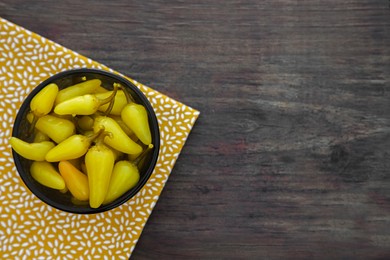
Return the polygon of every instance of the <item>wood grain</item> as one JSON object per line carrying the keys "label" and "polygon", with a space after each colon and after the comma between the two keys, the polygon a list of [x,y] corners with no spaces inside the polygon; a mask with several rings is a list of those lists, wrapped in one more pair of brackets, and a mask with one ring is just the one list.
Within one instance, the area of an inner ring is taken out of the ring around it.
{"label": "wood grain", "polygon": [[180,157],[133,254],[133,259],[253,259],[297,258],[314,259],[390,259],[390,8],[387,0],[315,1],[304,0],[252,1],[229,0],[225,1],[148,1],[141,4],[133,1],[47,1],[1,0],[0,16],[40,34],[86,56],[98,61],[201,111],[201,115]]}

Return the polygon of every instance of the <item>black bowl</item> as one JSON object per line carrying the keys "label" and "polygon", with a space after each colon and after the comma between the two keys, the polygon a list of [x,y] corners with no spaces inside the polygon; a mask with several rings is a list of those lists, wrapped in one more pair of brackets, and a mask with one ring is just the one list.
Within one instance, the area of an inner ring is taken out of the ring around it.
{"label": "black bowl", "polygon": [[118,75],[105,71],[93,69],[82,68],[82,69],[69,70],[56,74],[39,84],[28,96],[23,103],[15,119],[12,135],[23,140],[31,141],[32,137],[28,135],[29,125],[26,117],[30,110],[30,103],[33,97],[43,88],[51,83],[56,83],[60,89],[76,84],[82,81],[83,76],[88,79],[100,79],[102,82],[102,86],[108,89],[112,89],[113,83],[119,83],[127,89],[131,94],[136,102],[145,106],[149,117],[149,123],[152,135],[152,143],[154,147],[153,151],[147,157],[143,166],[140,170],[140,180],[136,186],[114,201],[108,204],[100,206],[99,208],[92,208],[88,205],[75,205],[71,200],[71,194],[68,192],[63,194],[56,190],[48,188],[40,184],[32,178],[29,168],[32,162],[22,157],[13,150],[13,156],[15,164],[20,176],[28,188],[41,200],[51,206],[67,212],[83,214],[87,214],[103,212],[119,206],[127,201],[137,194],[149,179],[155,167],[159,152],[160,144],[160,139],[158,122],[152,106],[146,97],[136,86],[126,79]]}

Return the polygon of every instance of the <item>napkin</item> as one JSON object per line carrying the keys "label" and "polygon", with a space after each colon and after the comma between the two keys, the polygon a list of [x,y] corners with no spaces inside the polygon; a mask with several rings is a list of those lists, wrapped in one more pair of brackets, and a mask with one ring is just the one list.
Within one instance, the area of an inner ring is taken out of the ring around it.
{"label": "napkin", "polygon": [[0,173],[0,259],[20,258],[26,259],[128,259],[131,254],[171,172],[173,167],[198,116],[198,111],[129,78],[146,96],[152,104],[159,122],[161,141],[160,154],[154,171],[149,180],[140,192],[130,200],[117,208],[103,213],[85,215],[63,212],[45,204],[29,191],[20,178],[13,162],[12,152],[8,142],[11,136],[14,119],[23,101],[35,86],[52,75],[65,70],[77,68],[95,68],[114,72],[113,70],[45,38],[8,21],[0,17]]}

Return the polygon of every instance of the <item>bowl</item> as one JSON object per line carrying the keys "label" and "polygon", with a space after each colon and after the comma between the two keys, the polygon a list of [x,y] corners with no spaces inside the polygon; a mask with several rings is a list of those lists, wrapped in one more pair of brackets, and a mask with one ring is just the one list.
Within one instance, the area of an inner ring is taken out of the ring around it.
{"label": "bowl", "polygon": [[154,149],[148,153],[140,170],[140,178],[137,185],[109,204],[103,205],[98,208],[91,208],[88,203],[79,203],[80,205],[73,204],[70,192],[62,193],[57,190],[45,187],[33,179],[30,173],[30,168],[32,161],[25,159],[12,150],[14,161],[17,170],[21,178],[30,191],[42,201],[47,204],[62,211],[73,213],[84,214],[98,213],[113,209],[121,205],[136,195],[146,183],[150,177],[155,167],[159,152],[160,142],[159,128],[157,119],[153,109],[150,103],[143,93],[130,81],[118,75],[105,71],[94,69],[83,68],[81,69],[67,70],[54,75],[39,84],[26,98],[18,111],[14,124],[12,135],[26,141],[32,141],[33,137],[29,135],[29,129],[30,125],[27,120],[27,115],[30,111],[30,103],[33,97],[43,88],[51,83],[56,83],[60,89],[76,84],[82,81],[85,76],[87,80],[92,79],[100,79],[104,88],[112,90],[114,83],[118,83],[125,87],[131,94],[135,101],[145,107],[147,111]]}

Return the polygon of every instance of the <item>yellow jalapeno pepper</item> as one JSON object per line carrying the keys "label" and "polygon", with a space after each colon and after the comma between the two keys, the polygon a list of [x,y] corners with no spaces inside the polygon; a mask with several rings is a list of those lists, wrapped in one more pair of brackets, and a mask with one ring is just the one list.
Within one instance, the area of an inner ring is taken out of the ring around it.
{"label": "yellow jalapeno pepper", "polygon": [[121,196],[136,185],[140,179],[140,175],[139,171],[138,164],[153,147],[151,143],[138,157],[134,162],[130,162],[125,160],[117,162],[114,167],[111,177],[110,184],[108,189],[107,194],[103,203],[104,204],[110,203]]}
{"label": "yellow jalapeno pepper", "polygon": [[46,161],[51,162],[55,162],[74,159],[78,158],[84,155],[88,150],[90,146],[92,141],[104,130],[102,129],[95,134],[90,136],[78,135],[73,135],[61,142],[56,146],[51,149],[45,156]]}
{"label": "yellow jalapeno pepper", "polygon": [[138,183],[140,176],[137,166],[133,164],[128,161],[118,161],[115,165],[112,174],[108,191],[103,203],[106,204],[111,202],[118,198],[126,192],[132,188]]}
{"label": "yellow jalapeno pepper", "polygon": [[57,95],[59,91],[59,89],[57,85],[53,83],[51,83],[38,92],[32,99],[30,103],[30,108],[33,113],[36,117],[40,117],[48,114],[52,109]]}
{"label": "yellow jalapeno pepper", "polygon": [[85,160],[86,170],[88,174],[90,197],[89,201],[90,207],[94,208],[98,208],[103,202],[105,198],[108,188],[113,168],[114,167],[115,157],[111,149],[104,145],[104,141],[105,133],[100,137],[98,139],[96,145],[91,147],[88,151],[85,156]]}
{"label": "yellow jalapeno pepper", "polygon": [[31,125],[29,131],[31,133],[39,117],[46,115],[52,110],[54,102],[58,93],[59,89],[57,85],[53,83],[51,83],[38,92],[32,99],[30,103],[31,114],[30,119],[31,117],[31,122],[30,120]]}
{"label": "yellow jalapeno pepper", "polygon": [[55,145],[54,143],[49,141],[45,141],[37,143],[29,143],[22,140],[16,137],[11,137],[9,141],[11,146],[14,150],[17,153],[23,157],[30,160],[39,161],[44,161],[46,155]]}
{"label": "yellow jalapeno pepper", "polygon": [[95,90],[101,85],[101,81],[98,79],[94,79],[86,81],[70,86],[59,91],[55,100],[56,105],[66,100],[82,95],[94,93]]}
{"label": "yellow jalapeno pepper", "polygon": [[72,195],[77,199],[81,201],[85,201],[89,199],[89,190],[88,177],[84,174],[81,172],[68,161],[60,161],[58,167],[59,167],[59,171],[65,182],[67,187]]}
{"label": "yellow jalapeno pepper", "polygon": [[92,130],[94,121],[92,117],[88,116],[83,116],[77,119],[77,123],[81,130],[86,131]]}
{"label": "yellow jalapeno pepper", "polygon": [[50,115],[46,115],[44,116],[39,118],[37,121],[35,126],[38,130],[47,135],[54,141],[57,143],[61,142],[72,135],[75,134],[75,125],[70,121],[66,119],[60,118]]}
{"label": "yellow jalapeno pepper", "polygon": [[95,133],[96,132],[103,128],[107,131],[112,133],[112,137],[106,136],[104,142],[113,148],[124,153],[131,154],[136,154],[142,151],[142,147],[136,143],[128,136],[126,134],[116,122],[115,120],[109,117],[101,116],[95,117],[94,126],[93,128]]}
{"label": "yellow jalapeno pepper", "polygon": [[36,181],[45,186],[51,188],[59,190],[64,190],[66,186],[65,187],[65,182],[61,175],[58,173],[52,164],[44,161],[43,162],[39,162],[35,161],[36,162],[33,162],[30,168],[31,175]]}
{"label": "yellow jalapeno pepper", "polygon": [[145,107],[132,101],[131,95],[127,91],[123,89],[126,95],[128,103],[121,111],[121,117],[123,121],[135,134],[145,145],[149,145],[152,141],[148,118],[148,114]]}
{"label": "yellow jalapeno pepper", "polygon": [[109,103],[114,100],[117,90],[116,86],[111,94],[111,95],[103,99],[98,98],[97,95],[89,94],[74,97],[70,99],[64,101],[56,105],[54,109],[54,112],[59,115],[91,115],[98,111],[99,107],[105,104]]}

